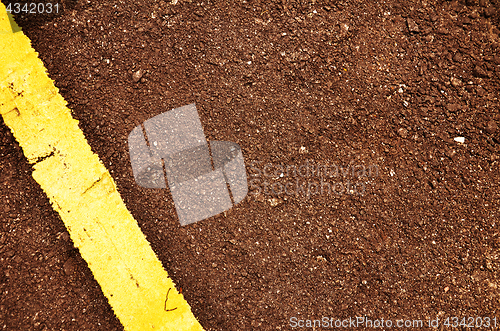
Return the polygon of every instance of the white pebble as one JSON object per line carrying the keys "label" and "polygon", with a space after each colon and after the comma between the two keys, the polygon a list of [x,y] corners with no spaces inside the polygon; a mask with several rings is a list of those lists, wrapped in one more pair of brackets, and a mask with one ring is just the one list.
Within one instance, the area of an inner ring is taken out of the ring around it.
{"label": "white pebble", "polygon": [[462,144],[465,142],[465,138],[463,137],[455,137],[454,140],[455,141],[459,143],[463,143]]}

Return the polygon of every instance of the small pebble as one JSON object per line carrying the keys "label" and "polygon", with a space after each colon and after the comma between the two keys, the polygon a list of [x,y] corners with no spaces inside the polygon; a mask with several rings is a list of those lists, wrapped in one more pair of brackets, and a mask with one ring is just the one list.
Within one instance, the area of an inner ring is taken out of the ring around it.
{"label": "small pebble", "polygon": [[455,77],[451,77],[450,80],[451,84],[455,87],[459,87],[463,85],[462,81],[459,79]]}
{"label": "small pebble", "polygon": [[455,141],[459,143],[463,143],[462,144],[465,142],[465,138],[463,137],[455,137],[454,140]]}
{"label": "small pebble", "polygon": [[74,272],[74,266],[70,258],[64,263],[63,268],[63,269],[66,275],[72,275]]}
{"label": "small pebble", "polygon": [[495,133],[498,128],[498,126],[494,120],[490,120],[487,124],[486,129],[487,132],[491,134]]}
{"label": "small pebble", "polygon": [[68,233],[67,232],[63,232],[61,235],[61,238],[65,241],[69,241],[70,239],[70,237]]}
{"label": "small pebble", "polygon": [[450,158],[454,157],[456,153],[456,151],[455,150],[449,149],[450,150],[446,150],[445,154]]}
{"label": "small pebble", "polygon": [[484,11],[484,13],[485,17],[490,18],[488,17],[494,16],[496,11],[495,7],[492,6],[487,8]]}
{"label": "small pebble", "polygon": [[142,78],[143,74],[143,70],[141,69],[133,73],[132,78],[133,82],[135,83],[137,82]]}
{"label": "small pebble", "polygon": [[407,138],[408,134],[408,131],[404,128],[399,128],[398,130],[398,134],[403,138]]}
{"label": "small pebble", "polygon": [[449,30],[446,27],[442,26],[438,28],[437,31],[440,34],[449,34]]}
{"label": "small pebble", "polygon": [[271,198],[273,199],[268,199],[269,204],[273,207],[275,207],[280,204],[280,200],[276,198]]}
{"label": "small pebble", "polygon": [[464,59],[461,53],[457,52],[456,52],[454,56],[453,54],[453,61],[458,62],[462,62],[463,58]]}
{"label": "small pebble", "polygon": [[456,112],[461,109],[461,106],[458,104],[448,104],[446,107],[448,111],[452,112]]}
{"label": "small pebble", "polygon": [[420,31],[418,26],[414,20],[410,18],[408,18],[407,21],[408,28],[410,32],[418,32]]}

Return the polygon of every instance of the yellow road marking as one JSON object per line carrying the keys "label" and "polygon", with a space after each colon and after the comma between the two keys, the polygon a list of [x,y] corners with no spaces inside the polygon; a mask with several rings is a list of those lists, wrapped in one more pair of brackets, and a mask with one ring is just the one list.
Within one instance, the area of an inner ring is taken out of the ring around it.
{"label": "yellow road marking", "polygon": [[160,330],[191,331],[203,329],[192,313],[189,305],[177,290],[118,193],[115,183],[97,155],[93,153],[78,125],[78,121],[73,119],[65,101],[47,74],[43,64],[30,44],[30,40],[21,32],[14,33],[4,5],[0,3],[0,113],[22,148],[29,162],[34,164],[33,176],[47,195],[66,226],[74,243],[89,266],[114,311],[126,330]]}

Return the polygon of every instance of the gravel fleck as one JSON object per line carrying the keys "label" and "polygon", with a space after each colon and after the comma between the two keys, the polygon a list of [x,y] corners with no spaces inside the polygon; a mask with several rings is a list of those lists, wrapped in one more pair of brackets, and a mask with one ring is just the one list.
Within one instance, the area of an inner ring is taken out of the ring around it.
{"label": "gravel fleck", "polygon": [[403,138],[407,138],[408,134],[408,131],[404,128],[399,128],[398,130],[398,134]]}
{"label": "gravel fleck", "polygon": [[450,81],[452,85],[452,86],[457,87],[461,87],[463,84],[463,82],[459,79],[455,77],[451,77]]}
{"label": "gravel fleck", "polygon": [[407,22],[408,28],[410,32],[420,32],[419,26],[416,23],[413,19],[409,18],[408,17]]}
{"label": "gravel fleck", "polygon": [[498,125],[497,124],[494,120],[490,120],[487,124],[486,129],[487,132],[491,134],[495,133],[498,129]]}
{"label": "gravel fleck", "polygon": [[139,70],[133,73],[132,78],[133,82],[136,83],[142,78],[143,74],[144,73],[142,69],[139,69]]}

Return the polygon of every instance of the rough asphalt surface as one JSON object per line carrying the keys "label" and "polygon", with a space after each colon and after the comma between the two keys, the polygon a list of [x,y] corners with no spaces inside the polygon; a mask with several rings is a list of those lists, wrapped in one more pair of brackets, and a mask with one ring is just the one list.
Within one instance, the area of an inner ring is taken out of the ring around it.
{"label": "rough asphalt surface", "polygon": [[[236,2],[188,1],[75,1],[62,1],[59,15],[15,15],[78,120],[89,142],[114,177],[125,202],[165,266],[206,330],[290,330],[298,320],[365,316],[373,320],[439,320],[442,330],[457,317],[457,330],[480,321],[500,324],[500,211],[500,104],[500,0],[434,1],[240,1]],[[0,120],[0,330],[123,330],[44,193],[30,175],[32,171],[6,124]],[[223,214],[180,228],[170,191],[137,187],[133,179],[127,145],[129,131],[152,116],[195,102],[208,140],[234,141],[242,147],[251,191],[241,203]]]}

